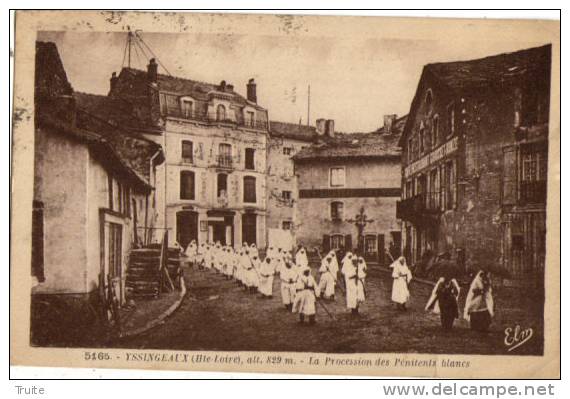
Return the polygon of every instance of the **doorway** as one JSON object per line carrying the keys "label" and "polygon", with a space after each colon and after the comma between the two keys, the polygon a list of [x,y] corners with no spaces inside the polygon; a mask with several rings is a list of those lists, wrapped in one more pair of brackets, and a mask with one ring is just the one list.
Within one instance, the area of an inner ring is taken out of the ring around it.
{"label": "doorway", "polygon": [[226,245],[226,227],[224,223],[213,223],[213,242],[215,243],[220,241],[221,245]]}
{"label": "doorway", "polygon": [[256,228],[256,214],[251,213],[247,213],[242,215],[242,242],[247,242],[249,246],[254,243],[257,245]]}
{"label": "doorway", "polygon": [[198,243],[198,213],[191,211],[179,211],[176,216],[176,235],[177,241],[181,247],[185,249],[192,240],[196,240],[196,243]]}

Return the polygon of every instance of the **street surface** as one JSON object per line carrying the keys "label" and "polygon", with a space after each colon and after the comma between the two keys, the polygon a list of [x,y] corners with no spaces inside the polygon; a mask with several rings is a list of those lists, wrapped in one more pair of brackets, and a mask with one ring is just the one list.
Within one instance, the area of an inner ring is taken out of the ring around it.
{"label": "street surface", "polygon": [[[392,278],[388,273],[378,270],[370,272],[366,282],[367,300],[361,307],[361,314],[355,317],[347,312],[343,295],[338,287],[336,302],[323,302],[335,318],[330,318],[321,307],[317,304],[317,325],[298,325],[298,316],[289,312],[282,306],[278,278],[274,282],[274,295],[272,299],[260,299],[257,294],[247,294],[233,281],[228,280],[214,271],[184,268],[188,292],[179,309],[161,325],[141,335],[114,342],[112,346],[122,348],[155,349],[239,351],[290,351],[340,353],[379,353],[383,352],[493,354],[541,354],[543,339],[541,309],[541,300],[533,300],[524,290],[509,288],[495,289],[496,316],[488,333],[472,332],[464,320],[456,320],[452,332],[441,330],[439,316],[423,310],[433,287],[413,281],[410,288],[412,297],[406,312],[396,309],[390,300]],[[505,344],[505,328],[514,327],[533,328],[533,338],[509,353]],[[461,312],[464,304],[466,287],[462,287],[460,302]]]}

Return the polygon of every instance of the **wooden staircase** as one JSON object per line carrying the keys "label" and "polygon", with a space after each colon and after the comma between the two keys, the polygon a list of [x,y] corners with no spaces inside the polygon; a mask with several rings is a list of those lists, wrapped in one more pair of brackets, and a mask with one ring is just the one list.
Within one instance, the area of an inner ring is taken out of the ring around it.
{"label": "wooden staircase", "polygon": [[[126,275],[126,298],[157,297],[163,288],[160,267],[161,263],[161,244],[152,244],[144,248],[131,250],[129,264]],[[180,266],[181,266],[180,253],[176,248],[168,248],[167,255],[166,269],[175,288],[179,288]]]}

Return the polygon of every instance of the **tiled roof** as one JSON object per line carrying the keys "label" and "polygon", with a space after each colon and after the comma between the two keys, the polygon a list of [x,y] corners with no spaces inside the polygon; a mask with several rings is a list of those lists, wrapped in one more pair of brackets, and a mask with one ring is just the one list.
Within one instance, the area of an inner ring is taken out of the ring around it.
{"label": "tiled roof", "polygon": [[78,127],[94,132],[105,138],[129,167],[133,168],[138,174],[149,180],[150,173],[150,159],[161,147],[157,144],[141,136],[136,130],[136,125],[138,118],[132,116],[130,104],[119,99],[110,97],[76,92],[74,95],[77,107],[77,123]]}
{"label": "tiled roof", "polygon": [[401,155],[401,150],[398,146],[398,141],[408,116],[404,116],[395,120],[391,133],[385,133],[383,127],[373,132],[367,133],[357,133],[341,134],[337,133],[333,138],[324,137],[320,137],[318,142],[302,150],[292,158],[297,162],[330,159],[345,158],[352,158],[356,159],[363,158],[399,158]]}
{"label": "tiled roof", "polygon": [[46,42],[36,41],[36,47],[35,62],[38,67],[35,70],[35,85],[36,97],[40,95],[49,96],[53,96],[72,95],[73,89],[69,82],[56,45],[52,42]]}
{"label": "tiled roof", "polygon": [[[192,97],[197,100],[208,101],[210,93],[217,93],[231,97],[232,102],[242,106],[249,105],[255,108],[264,109],[258,105],[248,100],[237,92],[233,90],[221,92],[219,85],[184,78],[161,74],[158,74],[158,84],[159,90],[174,93],[181,96],[187,95]],[[123,68],[122,72],[131,73],[136,79],[146,83],[147,81],[147,72],[142,70],[131,68]]]}
{"label": "tiled roof", "polygon": [[526,49],[510,53],[506,53],[473,60],[466,61],[450,62],[427,64],[424,68],[429,71],[439,80],[450,87],[459,89],[466,88],[479,87],[505,83],[517,79],[521,76],[543,70],[547,67],[550,71],[551,53],[551,44],[544,46]]}
{"label": "tiled roof", "polygon": [[510,53],[506,53],[473,60],[428,64],[424,66],[418,87],[410,108],[409,126],[405,126],[399,145],[402,146],[407,136],[420,100],[420,88],[424,79],[429,75],[437,81],[455,91],[467,91],[471,93],[476,93],[480,90],[495,87],[501,88],[506,85],[526,79],[534,79],[538,76],[549,79],[551,62],[551,44],[527,49]]}
{"label": "tiled roof", "polygon": [[58,133],[66,135],[88,146],[93,150],[94,154],[101,163],[112,169],[114,173],[130,181],[135,185],[148,192],[153,188],[148,182],[148,180],[143,177],[130,165],[126,161],[119,153],[113,144],[100,134],[78,127],[72,126],[48,113],[41,113],[36,116],[36,122],[40,128],[43,127],[51,128]]}
{"label": "tiled roof", "polygon": [[292,123],[274,121],[270,121],[270,135],[273,137],[279,137],[286,138],[303,141],[310,142],[314,141],[317,136],[316,127]]}
{"label": "tiled roof", "polygon": [[[103,97],[75,93],[68,79],[56,45],[52,42],[36,42],[35,73],[35,120],[38,128],[50,128],[59,133],[64,134],[88,146],[100,162],[110,168],[115,173],[122,176],[145,190],[153,188],[148,184],[149,152],[155,153],[161,147],[145,139],[143,144],[140,139],[128,134],[124,134],[109,122],[109,115],[122,113],[124,109],[114,109],[117,104],[107,104]],[[99,117],[89,114],[96,111]]]}

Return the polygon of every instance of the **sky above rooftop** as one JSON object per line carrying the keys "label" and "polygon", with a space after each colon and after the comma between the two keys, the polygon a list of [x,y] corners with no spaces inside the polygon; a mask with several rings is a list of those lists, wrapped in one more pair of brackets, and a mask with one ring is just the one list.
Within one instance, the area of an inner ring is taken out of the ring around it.
{"label": "sky above rooftop", "polygon": [[[316,118],[335,119],[335,130],[346,132],[366,132],[375,130],[383,124],[383,114],[407,115],[423,66],[428,63],[475,59],[504,52],[509,52],[544,44],[540,42],[497,42],[487,38],[474,38],[472,42],[461,40],[438,41],[432,40],[403,40],[379,37],[321,38],[223,34],[151,33],[142,32],[141,36],[172,75],[216,84],[223,80],[235,86],[235,90],[245,96],[247,80],[254,77],[257,83],[258,103],[269,110],[270,119],[295,123],[307,123],[308,85],[311,89],[310,123],[314,125]],[[76,91],[98,94],[108,94],[110,73],[121,70],[127,33],[65,32],[38,32],[38,40],[56,42],[70,82]],[[149,58],[133,49],[131,53],[131,67],[145,69]],[[159,73],[167,72],[160,66]]]}

